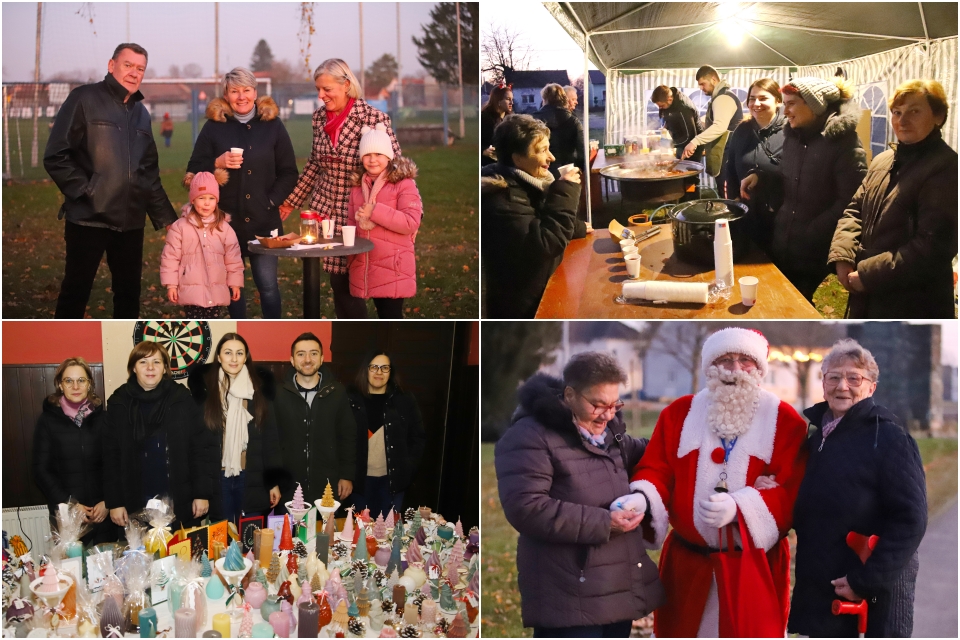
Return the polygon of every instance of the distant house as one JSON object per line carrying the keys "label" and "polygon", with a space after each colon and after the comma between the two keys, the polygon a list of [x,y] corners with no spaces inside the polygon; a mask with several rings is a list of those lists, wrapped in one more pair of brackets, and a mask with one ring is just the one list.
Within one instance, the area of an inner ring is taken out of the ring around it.
{"label": "distant house", "polygon": [[555,354],[555,360],[553,364],[545,367],[541,370],[557,377],[561,377],[568,358],[583,352],[594,351],[606,353],[614,357],[628,376],[628,383],[623,387],[628,395],[634,395],[643,387],[643,365],[636,350],[637,342],[639,335],[637,331],[619,322],[571,322],[567,324],[569,351],[564,359],[564,347],[562,343]]}
{"label": "distant house", "polygon": [[589,70],[589,77],[590,82],[589,95],[590,106],[600,108],[605,107],[606,99],[606,79],[602,72],[598,70]]}
{"label": "distant house", "polygon": [[514,113],[532,113],[540,108],[542,103],[541,91],[546,84],[554,83],[565,86],[570,84],[569,77],[566,71],[558,70],[519,71],[509,70],[505,73],[506,83],[511,84],[514,97]]}

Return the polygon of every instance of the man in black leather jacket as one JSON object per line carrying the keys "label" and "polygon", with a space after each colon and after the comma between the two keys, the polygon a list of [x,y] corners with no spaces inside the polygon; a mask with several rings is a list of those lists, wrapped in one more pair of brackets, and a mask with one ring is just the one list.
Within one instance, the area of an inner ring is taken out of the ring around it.
{"label": "man in black leather jacket", "polygon": [[56,318],[82,318],[100,262],[105,251],[112,278],[115,318],[137,318],[139,314],[145,217],[148,213],[157,231],[176,221],[177,216],[161,184],[157,148],[153,137],[149,113],[141,103],[143,96],[138,90],[147,65],[147,52],[137,44],[125,43],[118,46],[108,64],[108,73],[102,82],[78,87],[70,93],[57,115],[44,154],[44,167],[65,197],[58,218],[65,218],[66,265],[56,310]]}

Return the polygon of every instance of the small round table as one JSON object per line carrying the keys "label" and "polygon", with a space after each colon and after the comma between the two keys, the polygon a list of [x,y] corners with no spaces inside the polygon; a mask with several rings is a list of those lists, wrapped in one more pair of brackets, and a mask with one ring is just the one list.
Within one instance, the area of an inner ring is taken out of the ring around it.
{"label": "small round table", "polygon": [[[251,253],[301,259],[303,264],[303,298],[304,318],[318,319],[321,317],[320,310],[320,294],[321,258],[354,255],[369,252],[374,248],[374,244],[368,239],[357,237],[353,246],[343,246],[343,240],[341,236],[336,236],[330,239],[321,240],[317,247],[305,248],[267,248],[258,243],[248,244],[248,249]],[[320,244],[333,242],[340,243],[340,246],[324,249]]]}

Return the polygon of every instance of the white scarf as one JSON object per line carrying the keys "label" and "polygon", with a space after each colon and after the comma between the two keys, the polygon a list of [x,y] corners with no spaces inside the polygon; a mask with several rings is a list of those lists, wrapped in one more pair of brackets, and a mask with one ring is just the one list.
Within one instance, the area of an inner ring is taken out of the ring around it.
{"label": "white scarf", "polygon": [[246,449],[248,441],[248,423],[253,417],[243,405],[243,400],[253,400],[253,384],[248,370],[245,364],[238,374],[230,381],[229,390],[225,392],[227,375],[221,366],[219,373],[219,380],[221,392],[221,402],[226,401],[227,407],[225,413],[226,418],[222,459],[222,465],[225,477],[231,477],[239,475],[242,470],[241,461],[241,454]]}
{"label": "white scarf", "polygon": [[707,418],[709,427],[718,437],[727,439],[744,434],[750,426],[758,407],[761,389],[762,373],[757,369],[752,372],[740,371],[727,371],[715,365],[707,370],[707,387],[710,398],[710,408]]}

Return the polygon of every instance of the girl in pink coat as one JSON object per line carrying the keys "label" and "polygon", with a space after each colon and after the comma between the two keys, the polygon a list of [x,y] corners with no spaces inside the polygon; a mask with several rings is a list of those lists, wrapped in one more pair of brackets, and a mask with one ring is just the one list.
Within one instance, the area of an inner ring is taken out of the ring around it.
{"label": "girl in pink coat", "polygon": [[349,225],[357,225],[357,236],[370,239],[374,244],[374,249],[368,253],[351,256],[348,261],[350,293],[356,297],[373,299],[379,318],[402,318],[403,300],[416,294],[416,273],[414,239],[422,217],[422,201],[414,180],[418,171],[412,160],[401,156],[395,158],[390,139],[383,124],[377,124],[375,128],[363,127],[359,150],[364,170],[355,174],[349,200]]}
{"label": "girl in pink coat", "polygon": [[161,284],[167,287],[167,295],[171,303],[183,305],[186,319],[213,319],[223,317],[229,302],[238,300],[243,286],[243,264],[238,240],[225,212],[219,208],[219,186],[227,182],[228,172],[218,168],[215,173],[203,172],[195,174],[188,173],[184,178],[184,185],[190,188],[190,205],[184,208],[184,215],[168,228],[164,247],[161,256]]}

